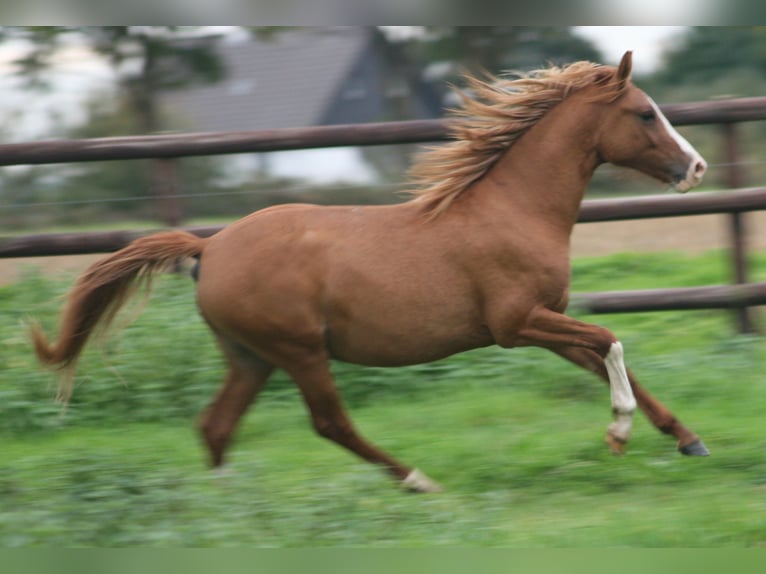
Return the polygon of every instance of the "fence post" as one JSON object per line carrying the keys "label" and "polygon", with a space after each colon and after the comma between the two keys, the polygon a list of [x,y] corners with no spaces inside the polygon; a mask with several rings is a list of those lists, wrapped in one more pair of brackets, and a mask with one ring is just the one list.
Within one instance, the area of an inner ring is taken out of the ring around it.
{"label": "fence post", "polygon": [[183,211],[178,191],[179,187],[178,159],[174,158],[161,158],[150,160],[150,179],[151,191],[157,201],[159,214],[162,221],[167,227],[178,227],[183,221]]}
{"label": "fence post", "polygon": [[[734,282],[738,284],[744,284],[748,282],[748,268],[746,239],[747,231],[744,212],[731,212],[729,219],[729,226]],[[726,171],[726,182],[729,187],[735,189],[743,187],[744,183],[744,175],[739,159],[736,123],[729,122],[722,124],[724,139]],[[743,334],[751,334],[757,332],[748,307],[740,307],[735,311],[739,332]]]}

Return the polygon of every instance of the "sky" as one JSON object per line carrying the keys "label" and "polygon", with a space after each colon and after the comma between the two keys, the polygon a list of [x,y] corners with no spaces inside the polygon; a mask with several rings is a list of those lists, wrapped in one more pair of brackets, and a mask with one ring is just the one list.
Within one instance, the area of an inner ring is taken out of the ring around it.
{"label": "sky", "polygon": [[686,27],[680,26],[584,26],[575,28],[576,33],[591,40],[603,53],[607,64],[617,64],[626,50],[634,50],[633,61],[634,69],[639,73],[651,72],[660,64],[662,51],[671,46],[682,34]]}

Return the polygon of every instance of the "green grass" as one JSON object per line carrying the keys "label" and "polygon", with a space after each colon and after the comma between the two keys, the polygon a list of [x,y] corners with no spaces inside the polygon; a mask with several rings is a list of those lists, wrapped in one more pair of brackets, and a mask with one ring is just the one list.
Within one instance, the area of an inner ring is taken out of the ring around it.
{"label": "green grass", "polygon": [[[766,349],[761,338],[735,336],[731,317],[725,312],[646,313],[582,318],[611,327],[625,344],[627,361],[645,385],[703,438],[713,454],[705,459],[677,455],[672,440],[658,433],[639,415],[627,455],[614,458],[602,442],[610,416],[608,387],[540,349],[481,349],[429,365],[391,370],[334,365],[339,384],[357,426],[369,438],[405,462],[416,466],[446,487],[442,495],[405,495],[382,473],[313,434],[298,393],[280,373],[243,422],[231,454],[231,475],[216,478],[204,467],[205,455],[193,428],[193,418],[214,392],[223,369],[207,330],[195,313],[191,281],[181,277],[163,277],[140,317],[99,350],[86,352],[69,414],[62,420],[52,400],[51,376],[37,369],[18,321],[35,314],[51,329],[70,278],[53,281],[32,274],[16,285],[0,288],[0,453],[0,546],[311,546],[710,547],[763,546],[766,542],[766,441],[763,418],[766,407]],[[671,254],[616,256],[574,262],[574,289],[582,291],[726,282],[726,268],[719,253],[694,258]],[[766,261],[756,260],[756,276],[766,271]]]}

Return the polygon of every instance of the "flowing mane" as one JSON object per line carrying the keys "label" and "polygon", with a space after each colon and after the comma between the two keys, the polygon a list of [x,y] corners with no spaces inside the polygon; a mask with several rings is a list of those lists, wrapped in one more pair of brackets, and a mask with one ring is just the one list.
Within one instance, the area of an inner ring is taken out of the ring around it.
{"label": "flowing mane", "polygon": [[510,79],[488,75],[486,79],[465,76],[473,96],[456,89],[463,106],[450,111],[452,119],[449,129],[453,141],[440,146],[433,147],[422,153],[409,171],[411,193],[426,204],[426,211],[433,216],[437,216],[449,207],[452,202],[485,174],[511,145],[551,109],[573,92],[594,84],[603,84],[603,100],[608,101],[617,99],[626,85],[617,81],[615,68],[583,61],[560,67],[552,67],[518,75]]}

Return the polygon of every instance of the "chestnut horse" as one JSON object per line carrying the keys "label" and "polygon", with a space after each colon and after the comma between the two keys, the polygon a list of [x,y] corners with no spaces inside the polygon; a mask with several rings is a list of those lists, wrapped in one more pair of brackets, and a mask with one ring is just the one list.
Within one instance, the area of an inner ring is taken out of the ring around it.
{"label": "chestnut horse", "polygon": [[263,209],[234,223],[208,239],[177,230],[146,236],[91,266],[72,289],[64,312],[58,342],[50,345],[38,326],[32,331],[39,360],[64,372],[60,394],[70,396],[74,364],[93,329],[107,324],[141,280],[184,257],[197,258],[198,306],[224,353],[229,368],[220,392],[200,418],[200,429],[214,466],[221,466],[234,429],[275,368],[284,369],[300,389],[318,434],[383,467],[409,491],[438,491],[437,483],[372,445],[358,434],[344,409],[329,369],[330,359],[374,366],[398,366],[432,361],[470,349],[496,344],[503,347],[536,346],[545,348],[602,377],[610,386],[614,420],[607,428],[607,443],[614,452],[621,453],[630,435],[634,410],[638,405],[661,432],[673,435],[682,454],[708,455],[701,440],[643,388],[624,366],[622,345],[609,330],[565,316],[570,280],[570,237],[587,184],[597,166],[605,162],[637,169],[683,192],[700,183],[707,163],[670,125],[656,104],[630,81],[631,53],[627,52],[617,68],[583,62],[541,70],[511,79],[469,80],[474,95],[466,95],[452,122],[453,141],[426,152],[413,168],[414,199],[392,206],[333,206],[289,205]]}

